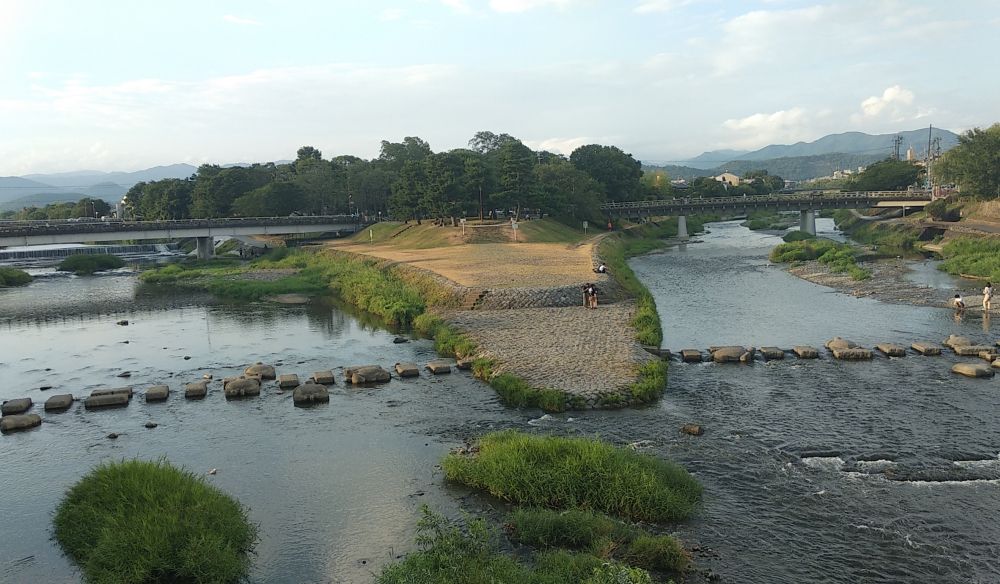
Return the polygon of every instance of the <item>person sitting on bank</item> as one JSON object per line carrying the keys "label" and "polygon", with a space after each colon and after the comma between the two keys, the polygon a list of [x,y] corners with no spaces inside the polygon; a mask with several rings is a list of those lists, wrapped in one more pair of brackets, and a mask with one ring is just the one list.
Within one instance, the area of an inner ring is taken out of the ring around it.
{"label": "person sitting on bank", "polygon": [[594,272],[597,273],[603,274],[607,273],[607,269],[606,265],[602,262],[603,263],[600,263],[598,267],[594,269]]}
{"label": "person sitting on bank", "polygon": [[955,295],[951,303],[958,312],[963,312],[966,306],[960,294],[955,294]]}

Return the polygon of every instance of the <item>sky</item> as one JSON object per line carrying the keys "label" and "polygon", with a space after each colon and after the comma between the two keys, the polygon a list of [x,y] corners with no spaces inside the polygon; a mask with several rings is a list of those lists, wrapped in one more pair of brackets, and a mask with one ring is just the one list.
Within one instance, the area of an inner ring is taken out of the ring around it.
{"label": "sky", "polygon": [[281,2],[274,0],[170,0],[0,0],[0,176],[84,170],[129,171],[165,164],[259,162],[294,158],[297,148],[312,144],[328,158],[343,154],[376,158],[381,141],[419,135],[436,151],[465,147],[477,130],[511,134],[533,148],[565,154],[584,144],[615,145],[644,161],[680,161],[710,149],[747,149],[812,140],[843,131],[886,133],[935,126],[959,132],[1000,122],[1000,3],[995,0],[834,0],[830,1],[766,0],[344,0]]}

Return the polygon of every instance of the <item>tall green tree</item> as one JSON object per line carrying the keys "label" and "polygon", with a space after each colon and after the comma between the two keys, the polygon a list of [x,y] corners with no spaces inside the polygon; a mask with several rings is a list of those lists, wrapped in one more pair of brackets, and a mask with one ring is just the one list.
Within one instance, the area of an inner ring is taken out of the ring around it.
{"label": "tall green tree", "polygon": [[418,137],[405,137],[402,143],[394,143],[383,140],[378,160],[389,169],[395,172],[399,172],[407,162],[417,162],[421,161],[433,153],[428,143]]}
{"label": "tall green tree", "polygon": [[1000,122],[986,129],[974,128],[959,136],[959,144],[947,152],[932,166],[932,178],[939,177],[934,181],[939,183],[953,182],[959,185],[963,193],[991,199],[1000,197]]}
{"label": "tall green tree", "polygon": [[236,215],[250,217],[275,217],[286,216],[296,211],[300,211],[307,200],[305,191],[297,184],[290,182],[277,182],[265,185],[242,195],[235,199],[232,204],[232,210]]}
{"label": "tall green tree", "polygon": [[863,172],[847,181],[844,188],[849,191],[872,191],[901,190],[917,183],[919,178],[923,172],[922,168],[910,162],[892,159],[887,159],[868,166]]}
{"label": "tall green tree", "polygon": [[604,187],[605,197],[608,201],[625,201],[637,198],[639,190],[639,180],[642,174],[641,163],[617,147],[593,144],[579,147],[571,153],[570,160],[577,168],[587,173]]}

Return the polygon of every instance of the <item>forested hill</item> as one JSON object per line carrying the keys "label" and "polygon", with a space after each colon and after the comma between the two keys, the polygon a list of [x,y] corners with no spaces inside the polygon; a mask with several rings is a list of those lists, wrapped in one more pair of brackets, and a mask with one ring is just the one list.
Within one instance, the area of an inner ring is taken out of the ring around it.
{"label": "forested hill", "polygon": [[663,171],[672,179],[681,179],[690,180],[702,176],[716,176],[724,172],[728,172],[741,176],[752,170],[765,170],[770,174],[793,180],[803,180],[832,175],[835,170],[855,170],[860,166],[865,166],[886,158],[887,154],[854,154],[833,153],[820,155],[789,157],[766,160],[733,160],[710,169],[701,169],[684,166],[667,165],[661,166],[644,164],[643,168],[650,171]]}

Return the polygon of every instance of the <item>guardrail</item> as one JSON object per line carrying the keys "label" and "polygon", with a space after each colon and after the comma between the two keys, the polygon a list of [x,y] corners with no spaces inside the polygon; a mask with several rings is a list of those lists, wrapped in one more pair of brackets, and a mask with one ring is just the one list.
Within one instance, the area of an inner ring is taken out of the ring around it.
{"label": "guardrail", "polygon": [[262,217],[207,219],[162,220],[152,221],[104,220],[41,220],[19,221],[0,221],[0,235],[29,235],[35,233],[94,233],[127,232],[212,228],[295,225],[364,224],[363,217],[349,215],[328,216]]}
{"label": "guardrail", "polygon": [[679,198],[645,201],[612,202],[601,205],[601,210],[612,211],[635,209],[693,206],[740,205],[749,205],[761,203],[786,203],[833,202],[845,200],[858,200],[929,201],[932,193],[924,191],[873,191],[871,192],[849,192],[828,194],[816,193],[808,195],[786,195],[774,196],[770,195],[738,197],[690,198]]}

